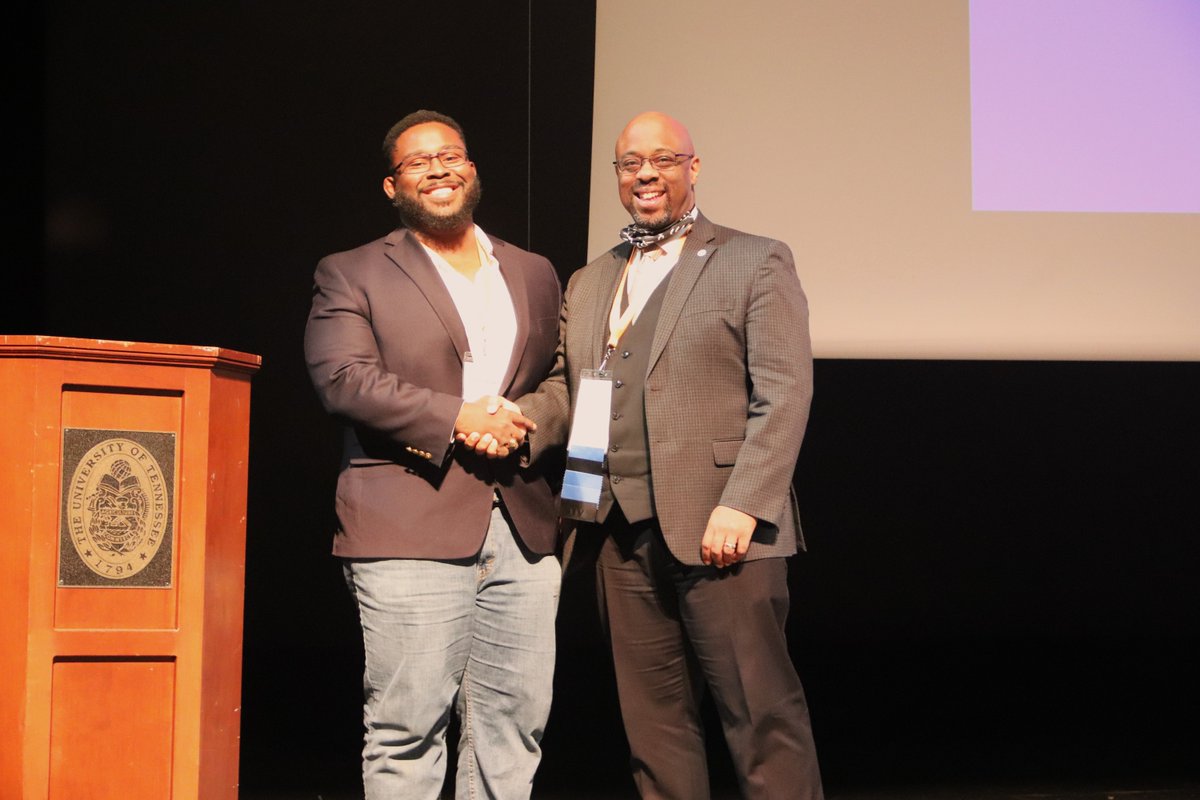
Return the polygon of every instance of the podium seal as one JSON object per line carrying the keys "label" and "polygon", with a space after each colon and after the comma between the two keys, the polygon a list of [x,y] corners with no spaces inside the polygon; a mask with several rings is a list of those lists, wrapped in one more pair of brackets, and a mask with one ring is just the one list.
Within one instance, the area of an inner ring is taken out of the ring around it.
{"label": "podium seal", "polygon": [[59,560],[59,586],[107,586],[168,587],[171,583],[171,546],[174,488],[173,484],[175,435],[171,433],[82,429],[64,429],[62,525]]}

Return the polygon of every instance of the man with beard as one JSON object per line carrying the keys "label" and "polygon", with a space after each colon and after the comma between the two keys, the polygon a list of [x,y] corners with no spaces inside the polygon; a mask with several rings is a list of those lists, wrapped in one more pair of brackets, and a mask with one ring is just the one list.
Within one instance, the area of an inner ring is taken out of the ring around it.
{"label": "man with beard", "polygon": [[805,697],[784,637],[789,604],[786,560],[802,543],[792,480],[811,400],[812,368],[807,305],[790,251],[784,243],[715,225],[697,211],[695,193],[701,163],[686,127],[661,113],[635,117],[619,135],[614,162],[620,199],[633,218],[619,245],[573,275],[567,287],[556,366],[537,393],[516,401],[538,428],[531,436],[532,458],[569,440],[562,510],[582,521],[574,535],[572,560],[587,551],[596,557],[600,607],[610,634],[622,716],[629,741],[634,778],[642,797],[703,800],[710,795],[700,703],[706,687],[712,692],[744,798],[821,798],[822,791]]}
{"label": "man with beard", "polygon": [[398,211],[404,227],[357,249],[328,256],[317,265],[304,351],[311,379],[325,408],[344,425],[344,451],[336,495],[337,527],[333,548],[358,607],[365,648],[363,777],[367,800],[439,798],[447,762],[446,731],[453,712],[461,724],[456,781],[458,798],[529,798],[550,703],[554,660],[554,623],[560,583],[553,492],[537,468],[519,469],[515,458],[482,459],[454,441],[457,434],[477,433],[492,456],[508,456],[534,426],[500,397],[534,390],[553,362],[561,293],[557,275],[548,261],[484,233],[472,220],[482,190],[459,123],[442,114],[422,109],[401,119],[385,136],[383,189]]}

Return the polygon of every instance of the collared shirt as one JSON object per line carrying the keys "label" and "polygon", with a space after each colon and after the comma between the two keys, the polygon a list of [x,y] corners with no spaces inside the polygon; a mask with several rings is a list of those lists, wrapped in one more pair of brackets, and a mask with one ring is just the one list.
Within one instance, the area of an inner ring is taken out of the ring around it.
{"label": "collared shirt", "polygon": [[625,287],[626,305],[634,308],[633,322],[636,322],[638,316],[649,298],[678,262],[687,236],[687,231],[642,250],[634,248]]}
{"label": "collared shirt", "polygon": [[512,299],[493,252],[492,243],[478,225],[474,227],[481,265],[473,280],[468,278],[451,266],[444,257],[422,244],[438,272],[452,299],[467,334],[470,349],[468,354],[463,354],[463,396],[465,400],[474,400],[484,395],[500,394],[503,388],[502,382],[512,359],[517,325]]}
{"label": "collared shirt", "polygon": [[626,306],[634,309],[633,322],[635,322],[649,298],[678,262],[684,242],[684,238],[674,238],[633,253],[625,286]]}

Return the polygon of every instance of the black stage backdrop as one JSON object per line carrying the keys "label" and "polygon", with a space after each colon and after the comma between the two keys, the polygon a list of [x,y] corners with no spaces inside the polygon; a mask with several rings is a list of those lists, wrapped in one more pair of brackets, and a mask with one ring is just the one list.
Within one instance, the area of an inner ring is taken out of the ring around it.
{"label": "black stage backdrop", "polygon": [[[31,9],[24,30],[34,49],[9,51],[28,112],[9,165],[23,212],[9,216],[16,242],[32,245],[32,269],[11,266],[3,331],[213,345],[260,353],[265,364],[253,384],[246,602],[242,769],[243,794],[349,795],[358,783],[361,647],[353,608],[329,552],[338,440],[307,383],[300,347],[313,267],[321,256],[382,236],[394,222],[382,192],[379,144],[390,123],[419,106],[441,109],[461,120],[487,190],[477,218],[488,231],[550,256],[564,278],[585,260],[595,4],[537,0],[430,7],[387,2],[95,3],[57,0]],[[797,477],[810,553],[792,564],[794,654],[806,684],[829,789],[1010,781],[1157,783],[1197,779],[1198,635],[1200,364],[820,360],[813,414]],[[562,792],[627,791],[626,757],[605,649],[599,639],[586,575],[564,585],[556,705],[547,735],[540,786]],[[727,757],[718,736],[711,745],[718,781],[729,784]],[[650,40],[663,32],[643,21],[633,27]],[[667,93],[676,75],[657,70]],[[17,294],[18,273],[32,287]]]}

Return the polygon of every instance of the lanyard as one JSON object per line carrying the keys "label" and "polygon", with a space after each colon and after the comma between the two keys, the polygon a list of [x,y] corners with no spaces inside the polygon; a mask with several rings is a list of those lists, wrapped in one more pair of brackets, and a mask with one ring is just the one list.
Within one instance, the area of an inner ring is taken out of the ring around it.
{"label": "lanyard", "polygon": [[623,313],[619,311],[621,299],[624,293],[630,269],[636,250],[627,261],[621,276],[609,315],[609,326],[610,332],[603,357],[597,371],[603,371],[610,357],[615,350],[619,341],[631,324],[636,311],[634,304],[630,302]]}
{"label": "lanyard", "polygon": [[[620,302],[625,293],[633,262],[641,259],[644,254],[642,250],[634,248],[630,253],[621,276],[609,315],[609,336],[599,368],[602,372],[621,338],[627,331],[637,314],[645,304],[647,297],[642,292],[640,302],[635,302],[631,292],[625,312],[620,314]],[[673,259],[671,269],[681,256],[683,245],[682,241],[690,232],[693,219],[689,223],[662,240],[659,245],[664,255],[668,255],[668,249],[673,246],[678,247],[668,256]],[[645,278],[644,273],[638,278],[639,282]],[[665,273],[656,280],[665,280]],[[694,217],[695,209],[688,214]]]}

